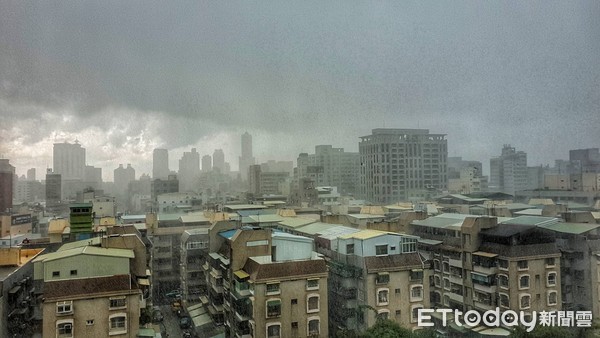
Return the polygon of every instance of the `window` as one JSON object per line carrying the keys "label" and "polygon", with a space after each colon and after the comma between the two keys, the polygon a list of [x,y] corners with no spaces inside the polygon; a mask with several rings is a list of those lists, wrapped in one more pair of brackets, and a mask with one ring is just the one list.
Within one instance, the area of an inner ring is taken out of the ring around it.
{"label": "window", "polygon": [[277,324],[271,324],[267,326],[267,337],[270,338],[279,338],[281,335],[281,326],[278,322]]}
{"label": "window", "polygon": [[530,306],[530,302],[531,298],[530,295],[526,294],[520,296],[520,309],[528,309]]}
{"label": "window", "polygon": [[308,335],[310,336],[314,335],[318,336],[320,332],[320,320],[318,319],[309,319],[308,324]]}
{"label": "window", "polygon": [[499,268],[504,270],[508,270],[509,265],[507,260],[499,259],[498,262],[498,266]]}
{"label": "window", "polygon": [[419,285],[420,286],[412,286],[411,288],[410,301],[421,301],[423,298],[423,287]]}
{"label": "window", "polygon": [[386,284],[389,282],[390,276],[389,278],[389,273],[378,273],[376,279],[376,284]]}
{"label": "window", "polygon": [[401,289],[400,288],[396,288],[395,290],[395,294],[398,295],[401,293]]}
{"label": "window", "polygon": [[434,264],[434,270],[437,271],[441,271],[440,266],[440,261],[436,259],[434,259],[433,264],[434,262],[433,266]]}
{"label": "window", "polygon": [[416,252],[416,250],[417,240],[414,238],[403,237],[402,240],[402,253],[409,253]]}
{"label": "window", "polygon": [[111,309],[122,308],[126,307],[126,298],[124,297],[113,297],[108,301],[110,302],[109,307]]}
{"label": "window", "polygon": [[280,299],[275,299],[273,300],[269,300],[266,302],[267,312],[267,317],[279,317],[281,314],[281,303]]}
{"label": "window", "polygon": [[63,314],[69,314],[73,312],[72,301],[64,301],[62,302],[57,302],[56,306],[56,313],[60,315]]}
{"label": "window", "polygon": [[419,309],[421,309],[424,307],[421,305],[416,305],[411,308],[411,322],[413,323],[417,322],[418,317]]}
{"label": "window", "polygon": [[386,245],[377,245],[376,248],[376,255],[387,255],[388,253],[388,246]]}
{"label": "window", "polygon": [[354,244],[347,244],[346,247],[346,254],[351,255],[349,254],[354,254]]}
{"label": "window", "polygon": [[555,265],[555,258],[547,258],[546,257],[545,262],[546,267],[554,267]]}
{"label": "window", "polygon": [[57,324],[56,329],[57,333],[57,337],[62,338],[73,337],[73,321],[71,320],[66,320],[61,321],[58,321]]}
{"label": "window", "polygon": [[498,285],[502,288],[503,288],[507,289],[509,286],[509,280],[507,275],[499,274],[498,277]]}
{"label": "window", "polygon": [[527,270],[528,268],[528,261],[524,260],[521,260],[517,262],[518,271],[519,270]]}
{"label": "window", "polygon": [[293,329],[297,329],[298,327],[298,322],[292,322],[291,324],[291,328]]}
{"label": "window", "polygon": [[519,278],[519,288],[521,289],[525,289],[529,288],[530,284],[529,277],[529,275],[521,275]]}
{"label": "window", "polygon": [[60,277],[60,271],[53,271],[52,273],[52,277]]}
{"label": "window", "polygon": [[550,291],[548,292],[547,301],[547,305],[551,306],[552,305],[556,305],[557,303],[557,292],[555,291]]}
{"label": "window", "polygon": [[310,279],[306,281],[308,282],[307,283],[306,288],[308,290],[318,290],[319,288],[319,280],[317,279]]}
{"label": "window", "polygon": [[443,272],[445,273],[449,273],[450,267],[449,262],[443,262],[442,264],[443,268]]}
{"label": "window", "polygon": [[318,312],[319,310],[319,295],[313,295],[308,295],[307,298],[307,312],[309,313],[314,312]]}
{"label": "window", "polygon": [[383,309],[378,312],[376,316],[377,318],[377,320],[387,320],[389,317],[389,310],[385,309]]}
{"label": "window", "polygon": [[444,289],[448,289],[449,291],[451,284],[449,278],[445,278],[443,279],[444,283]]}
{"label": "window", "polygon": [[195,249],[201,249],[208,248],[208,241],[197,241],[195,242],[188,242],[187,244],[187,248],[188,250]]}
{"label": "window", "polygon": [[410,275],[410,279],[411,281],[422,280],[423,276],[423,271],[421,270],[411,270]]}
{"label": "window", "polygon": [[438,276],[434,276],[434,284],[436,287],[440,287],[441,285],[441,278]]}
{"label": "window", "polygon": [[77,276],[77,270],[70,270],[70,275],[73,276]]}
{"label": "window", "polygon": [[122,313],[118,314],[116,314],[109,317],[109,335],[121,334],[127,332],[127,328],[126,324],[127,322],[126,318],[126,314]]}
{"label": "window", "polygon": [[297,299],[291,299],[291,305],[296,305],[298,303]]}
{"label": "window", "polygon": [[547,275],[547,285],[548,287],[552,286],[556,286],[557,273],[555,272],[549,272]]}
{"label": "window", "polygon": [[266,284],[266,293],[267,295],[278,294],[280,293],[280,284],[278,283],[269,283],[271,284]]}
{"label": "window", "polygon": [[379,289],[377,292],[377,305],[386,305],[389,303],[388,299],[389,293],[389,289]]}
{"label": "window", "polygon": [[509,297],[507,294],[501,293],[499,295],[499,302],[501,307],[503,307],[508,308],[510,305],[509,301]]}

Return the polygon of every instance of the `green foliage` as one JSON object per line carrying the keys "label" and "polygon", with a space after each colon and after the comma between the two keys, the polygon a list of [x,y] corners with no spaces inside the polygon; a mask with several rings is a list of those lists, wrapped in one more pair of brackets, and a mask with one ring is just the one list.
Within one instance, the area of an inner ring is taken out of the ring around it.
{"label": "green foliage", "polygon": [[141,309],[139,321],[140,319],[140,325],[144,325],[148,323],[151,323],[152,319],[152,310],[148,307]]}

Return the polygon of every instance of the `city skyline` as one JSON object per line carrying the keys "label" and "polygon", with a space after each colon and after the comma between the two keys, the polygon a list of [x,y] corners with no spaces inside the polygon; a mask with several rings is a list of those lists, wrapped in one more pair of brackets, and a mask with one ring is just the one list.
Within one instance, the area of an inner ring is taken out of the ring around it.
{"label": "city skyline", "polygon": [[434,133],[448,134],[448,155],[483,162],[485,171],[504,143],[528,153],[528,165],[553,164],[555,159],[567,159],[569,150],[599,147],[600,141],[596,129],[600,121],[600,65],[595,61],[600,53],[600,25],[597,20],[600,8],[595,1],[526,3],[476,3],[466,2],[406,3],[386,2],[345,6],[317,3],[226,3],[170,4],[169,11],[134,2],[116,5],[83,1],[75,4],[7,2],[0,4],[0,79],[0,156],[9,159],[21,176],[31,167],[42,173],[52,164],[52,143],[79,141],[87,150],[87,164],[102,168],[106,179],[120,163],[132,163],[137,174],[151,173],[152,152],[156,147],[169,149],[172,170],[184,151],[197,148],[201,156],[222,148],[227,162],[236,170],[240,153],[239,134],[252,133],[256,160],[294,160],[300,152],[313,152],[316,145],[327,144],[358,152],[358,139],[376,128],[428,129]]}

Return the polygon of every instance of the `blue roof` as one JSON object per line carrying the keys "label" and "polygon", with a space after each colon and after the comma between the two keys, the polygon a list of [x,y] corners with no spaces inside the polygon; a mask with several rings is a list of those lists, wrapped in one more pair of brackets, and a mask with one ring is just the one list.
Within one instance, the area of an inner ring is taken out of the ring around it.
{"label": "blue roof", "polygon": [[219,232],[219,235],[224,238],[229,239],[231,239],[233,236],[237,231],[237,229],[234,229],[230,230]]}

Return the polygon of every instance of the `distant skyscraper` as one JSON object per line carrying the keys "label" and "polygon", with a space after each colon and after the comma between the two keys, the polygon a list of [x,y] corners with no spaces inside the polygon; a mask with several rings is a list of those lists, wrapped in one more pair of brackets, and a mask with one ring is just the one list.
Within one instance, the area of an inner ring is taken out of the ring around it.
{"label": "distant skyscraper", "polygon": [[35,181],[36,179],[36,169],[34,168],[29,168],[31,169],[27,170],[27,180],[30,181]]}
{"label": "distant skyscraper", "polygon": [[63,180],[83,180],[85,175],[86,159],[86,154],[85,150],[77,141],[73,144],[67,143],[55,143],[53,150],[53,169],[54,173],[60,174]]}
{"label": "distant skyscraper", "polygon": [[168,149],[154,149],[153,154],[153,172],[152,179],[167,179],[170,173],[169,166]]}
{"label": "distant skyscraper", "polygon": [[202,172],[210,172],[212,169],[212,159],[210,155],[204,155],[202,158]]}
{"label": "distant skyscraper", "polygon": [[216,149],[213,154],[213,169],[217,169],[222,173],[226,172],[225,171],[225,162],[224,153],[222,149]]}
{"label": "distant skyscraper", "polygon": [[61,190],[62,192],[61,179],[61,175],[53,172],[51,169],[48,169],[46,176],[46,194],[45,192],[46,200],[46,206],[51,208],[52,207],[56,207],[60,202],[62,197]]}
{"label": "distant skyscraper", "polygon": [[241,155],[239,158],[239,169],[242,180],[247,180],[248,176],[248,170],[249,166],[255,164],[255,159],[253,155],[252,136],[246,131],[241,137]]}
{"label": "distant skyscraper", "polygon": [[6,212],[12,208],[13,196],[13,187],[15,175],[15,167],[10,164],[8,159],[0,159],[0,213]]}
{"label": "distant skyscraper", "polygon": [[528,180],[527,157],[526,153],[522,151],[518,151],[509,145],[504,145],[501,156],[490,159],[490,190],[495,190],[509,194],[514,195],[516,191],[526,190],[528,187]]}
{"label": "distant skyscraper", "polygon": [[197,187],[196,181],[199,177],[200,171],[200,159],[199,154],[196,150],[196,148],[192,148],[190,152],[184,152],[183,156],[179,161],[179,190],[182,192],[190,191],[194,191]]}
{"label": "distant skyscraper", "polygon": [[444,134],[430,134],[428,129],[372,129],[372,135],[360,137],[359,148],[361,166],[360,191],[362,197],[368,201],[376,203],[392,203],[400,201],[411,201],[430,197],[447,188],[447,141]]}
{"label": "distant skyscraper", "polygon": [[124,195],[128,189],[129,183],[135,180],[135,169],[129,163],[125,169],[121,163],[118,168],[114,170],[114,180],[116,192],[120,195]]}

